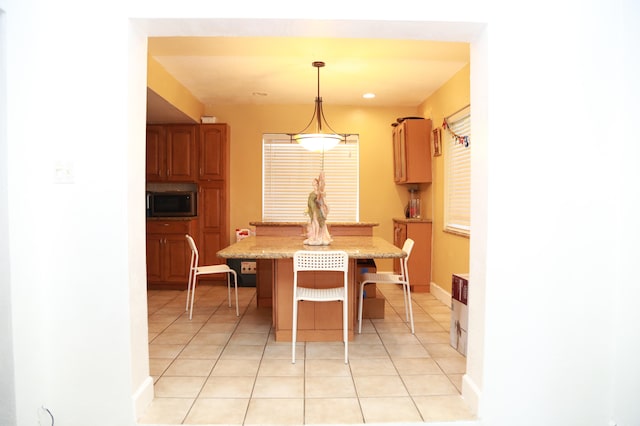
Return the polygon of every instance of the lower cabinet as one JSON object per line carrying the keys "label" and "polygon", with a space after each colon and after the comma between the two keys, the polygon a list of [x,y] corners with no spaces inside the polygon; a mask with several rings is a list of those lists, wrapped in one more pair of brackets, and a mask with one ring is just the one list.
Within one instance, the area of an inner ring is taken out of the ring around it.
{"label": "lower cabinet", "polygon": [[177,289],[187,289],[191,252],[185,237],[187,233],[192,234],[197,229],[195,220],[147,220],[147,283],[150,288]]}
{"label": "lower cabinet", "polygon": [[[401,248],[408,237],[414,240],[414,246],[408,263],[409,277],[411,285],[411,290],[415,292],[430,292],[431,270],[432,222],[413,219],[394,219],[394,245]],[[399,261],[395,260],[394,267],[396,273],[400,273],[400,266]]]}

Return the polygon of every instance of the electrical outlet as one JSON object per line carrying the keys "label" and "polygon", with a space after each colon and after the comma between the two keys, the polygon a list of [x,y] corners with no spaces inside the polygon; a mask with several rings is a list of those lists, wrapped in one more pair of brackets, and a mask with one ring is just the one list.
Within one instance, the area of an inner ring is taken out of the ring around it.
{"label": "electrical outlet", "polygon": [[241,262],[241,274],[256,274],[256,262],[254,261],[245,261]]}

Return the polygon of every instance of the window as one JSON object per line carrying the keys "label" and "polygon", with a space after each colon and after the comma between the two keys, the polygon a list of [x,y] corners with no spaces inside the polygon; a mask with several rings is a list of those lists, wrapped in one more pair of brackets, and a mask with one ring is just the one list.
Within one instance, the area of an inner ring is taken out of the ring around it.
{"label": "window", "polygon": [[326,188],[326,198],[329,209],[328,222],[359,222],[359,147],[357,135],[349,136],[346,141],[325,152],[310,152],[297,143],[291,141],[287,134],[264,134],[263,139],[263,189],[262,220],[274,222],[302,222],[308,219],[306,212],[308,195],[313,189],[313,181],[324,168]]}
{"label": "window", "polygon": [[446,118],[445,122],[448,126],[448,130],[443,133],[443,144],[445,148],[446,168],[446,178],[444,218],[445,231],[469,236],[470,232],[470,155],[471,148],[470,142],[470,107],[468,106],[460,111]]}

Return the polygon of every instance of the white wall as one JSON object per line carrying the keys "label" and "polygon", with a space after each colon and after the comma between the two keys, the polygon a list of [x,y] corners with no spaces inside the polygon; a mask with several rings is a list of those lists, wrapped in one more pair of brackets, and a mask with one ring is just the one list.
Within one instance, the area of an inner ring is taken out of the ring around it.
{"label": "white wall", "polygon": [[[0,402],[0,408],[15,411],[18,425],[36,424],[42,404],[53,411],[58,425],[134,425],[135,406],[149,398],[144,295],[143,131],[144,125],[143,56],[145,34],[213,33],[409,37],[437,36],[472,42],[472,99],[474,126],[471,327],[465,396],[479,408],[483,425],[606,424],[612,419],[622,426],[640,423],[636,404],[640,330],[622,325],[639,323],[637,276],[633,276],[639,241],[637,190],[628,182],[638,182],[638,142],[632,120],[622,120],[626,111],[636,110],[638,65],[636,59],[638,29],[624,33],[640,16],[637,6],[630,0],[572,3],[542,2],[513,6],[511,2],[412,2],[404,7],[368,4],[366,10],[346,2],[327,1],[319,11],[301,2],[256,2],[255,7],[199,1],[174,2],[132,1],[126,6],[77,1],[0,0],[7,37],[7,153],[0,149],[0,164],[8,163],[8,207],[1,207],[8,218],[9,238],[9,269],[1,274],[10,287],[0,286],[0,295],[11,294],[11,318],[0,316],[1,326],[11,327],[16,387],[6,393],[17,403]],[[75,184],[54,184],[52,174],[58,160],[73,165]],[[261,21],[270,18],[314,18],[330,19],[304,26],[295,21]],[[173,22],[127,20],[131,18],[176,18]],[[619,197],[623,189],[632,190],[636,199]],[[221,18],[194,23],[182,18]]]}
{"label": "white wall", "polygon": [[6,127],[7,123],[6,89],[6,32],[5,15],[0,5],[0,207],[0,247],[0,348],[4,348],[0,352],[0,383],[4,384],[0,388],[0,424],[11,425],[15,423],[15,395],[13,390],[15,385],[13,372],[14,368],[12,332],[11,327],[11,304],[9,248],[8,234],[9,230],[8,210],[4,206],[8,205],[8,155]]}
{"label": "white wall", "polygon": [[[129,229],[132,222],[143,228],[144,216],[140,207],[135,213],[128,194],[134,192],[143,200],[144,184],[139,171],[129,182],[130,119],[138,121],[138,145],[144,140],[144,100],[140,94],[137,110],[129,110],[129,24],[123,11],[113,4],[103,7],[81,2],[4,1],[7,42],[7,132],[8,148],[10,280],[17,425],[31,425],[44,418],[39,408],[44,405],[55,415],[56,424],[133,425],[130,288],[144,288],[144,279],[140,275],[135,282],[129,269],[131,260],[140,263],[144,252],[143,238],[133,246],[129,245]],[[74,184],[54,184],[54,170],[59,162],[72,168]],[[132,161],[142,168],[144,161],[138,150]],[[144,263],[132,265],[134,271],[144,270]]]}

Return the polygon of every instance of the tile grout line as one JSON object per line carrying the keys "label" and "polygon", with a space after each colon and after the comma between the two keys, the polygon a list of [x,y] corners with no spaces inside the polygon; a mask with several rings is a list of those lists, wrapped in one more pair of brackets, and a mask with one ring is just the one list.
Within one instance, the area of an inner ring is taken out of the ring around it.
{"label": "tile grout line", "polygon": [[[259,373],[264,359],[264,355],[266,350],[266,346],[273,327],[271,323],[267,336],[267,341],[263,346],[262,354],[254,377],[253,384],[251,391],[248,398],[247,404],[241,425],[243,425],[246,423],[250,405],[253,399],[253,396]],[[250,301],[245,311],[242,316],[243,319],[252,301],[257,297],[257,291]]]}
{"label": "tile grout line", "polygon": [[[408,388],[399,371],[397,365],[393,362],[393,358],[389,352],[387,346],[382,338],[381,334],[377,327],[373,324],[377,334],[394,368],[396,372],[398,377],[402,383],[411,401],[422,421],[424,422],[425,420],[415,401]],[[386,302],[388,302],[387,296],[383,293]],[[408,327],[408,331],[410,334],[411,329]],[[390,304],[394,310],[396,310],[394,306]],[[427,352],[428,354],[428,349],[424,348]],[[410,298],[410,304],[412,301]],[[397,311],[395,313],[399,315]],[[402,322],[406,325],[408,324]],[[407,307],[404,308],[407,309]]]}
{"label": "tile grout line", "polygon": [[[202,392],[203,388],[218,362],[222,353],[227,346],[231,338],[237,329],[241,319],[243,318],[251,302],[255,296],[250,299],[248,306],[243,309],[242,314],[238,317],[234,327],[226,341],[219,355],[216,359],[209,373],[206,377],[203,384],[198,393],[194,398],[190,407],[186,412],[182,420],[181,424],[189,424],[185,422]],[[171,366],[178,359],[180,355],[193,340],[195,337],[204,327],[220,308],[222,304],[227,301],[223,298],[207,319],[188,341],[184,344],[182,348],[163,371],[158,380],[163,377],[166,372]],[[185,313],[181,313],[177,318],[163,329],[163,332],[172,325],[176,323]],[[177,300],[180,295],[178,293],[172,300],[164,304],[163,307],[172,301]],[[205,296],[210,290],[205,292]],[[154,394],[154,399],[156,398]]]}
{"label": "tile grout line", "polygon": [[[213,377],[212,374],[216,365],[218,365],[225,350],[229,348],[230,342],[238,331],[240,326],[247,319],[247,315],[251,309],[251,305],[257,296],[256,293],[252,293],[251,297],[247,304],[243,303],[243,308],[241,314],[237,319],[209,372],[193,401],[186,413],[181,424],[191,424],[185,421],[192,411],[196,402],[202,398],[201,396],[204,389],[204,384]],[[381,338],[384,334],[384,328],[385,324],[382,320],[377,326],[375,321],[368,320],[376,334],[385,352],[404,388],[411,400],[414,407],[421,419],[423,419],[423,415],[418,406],[414,397],[411,393],[389,351],[390,347],[393,346],[392,342],[387,343]],[[260,370],[266,360],[265,357],[266,349],[273,331],[273,324],[270,322],[267,334],[267,339],[262,346],[262,351],[256,372],[253,378],[253,384],[249,395],[242,422],[239,426],[244,425],[248,418],[249,407],[253,398]],[[159,377],[169,377],[164,375],[171,366],[175,363],[186,348],[212,319],[226,301],[224,296],[221,301],[188,341],[184,343],[181,349],[163,371]],[[306,425],[307,407],[307,394],[306,390],[307,376],[307,354],[308,348],[305,341],[303,348],[304,362],[302,382],[303,388],[302,399],[303,403],[302,412],[302,419]],[[425,307],[432,308],[427,299],[427,305],[423,305],[418,301],[412,298],[411,302],[415,308],[419,308],[419,316],[426,316],[445,333],[446,329],[441,321],[437,321],[426,311]],[[360,414],[361,414],[363,423],[367,423],[366,421],[362,403],[362,396],[360,395],[356,386],[352,361],[350,356],[349,363],[349,373],[351,377],[351,382],[355,391]],[[444,371],[442,366],[433,357],[427,346],[428,343],[416,336],[417,342],[426,352],[435,363],[440,373],[446,376],[448,381],[457,389],[452,380],[451,376]],[[154,312],[149,312],[149,316],[160,313],[163,308],[170,307],[177,299],[181,298],[181,294],[176,294],[173,298],[155,306]],[[393,313],[401,319],[403,318],[400,314],[400,308],[402,303],[398,299],[396,304],[389,302],[389,298],[385,295],[385,303],[388,303]],[[167,331],[170,327],[178,322],[184,313],[181,313],[158,333],[150,343],[156,340],[158,336]],[[434,344],[444,343],[435,339],[426,339]],[[408,323],[402,319],[398,324],[402,323],[408,331]],[[395,318],[391,318],[394,320],[390,324],[395,327]],[[440,331],[434,330],[433,333],[440,333]],[[248,321],[247,325],[251,325],[252,321]],[[391,334],[404,334],[402,333],[397,333],[391,332]],[[431,333],[431,331],[424,331],[424,333]]]}

